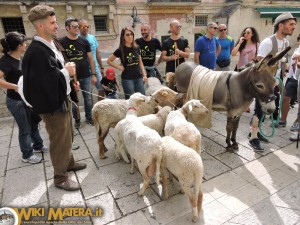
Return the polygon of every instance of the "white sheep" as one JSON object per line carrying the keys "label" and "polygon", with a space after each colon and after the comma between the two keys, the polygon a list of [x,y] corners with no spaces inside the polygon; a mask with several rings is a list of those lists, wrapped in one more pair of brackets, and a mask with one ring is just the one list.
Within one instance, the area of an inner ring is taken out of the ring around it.
{"label": "white sheep", "polygon": [[201,136],[200,132],[195,125],[187,121],[188,114],[204,114],[208,112],[208,109],[202,104],[201,104],[199,100],[191,100],[186,103],[179,109],[175,111],[170,112],[167,118],[164,130],[166,136],[170,136],[181,143],[195,150],[200,154],[201,152]]}
{"label": "white sheep", "polygon": [[117,124],[114,130],[115,144],[116,142],[115,151],[116,155],[119,160],[121,155],[126,163],[130,163],[127,157],[126,153],[126,149],[131,158],[131,168],[130,172],[133,173],[134,171],[134,164],[133,160],[135,159],[137,163],[140,172],[143,178],[143,185],[138,193],[139,196],[143,195],[145,191],[148,187],[150,182],[150,178],[156,170],[156,181],[159,186],[160,182],[160,166],[162,157],[161,144],[161,138],[159,134],[154,130],[144,125],[141,121],[137,119],[137,109],[133,107],[135,99],[130,100],[130,106],[127,113],[125,118],[119,122]]}
{"label": "white sheep", "polygon": [[[145,92],[147,96],[149,96],[153,94],[156,91],[160,89],[165,86],[161,84],[160,80],[158,78],[154,77],[149,77],[147,81],[144,86],[145,86]],[[162,102],[161,101],[159,105],[163,107],[165,106],[169,106],[173,108],[176,107],[181,107],[185,101],[186,95],[185,93],[180,93],[177,95],[172,99]]]}
{"label": "white sheep", "polygon": [[145,83],[144,87],[145,89],[145,93],[148,97],[149,96],[162,87],[164,87],[161,83],[159,79],[155,77],[149,77]]}
{"label": "white sheep", "polygon": [[198,220],[198,216],[201,211],[202,207],[203,194],[202,185],[202,180],[204,171],[201,156],[192,149],[180,143],[171,137],[166,136],[162,138],[162,144],[163,158],[161,163],[161,167],[163,190],[164,199],[168,199],[169,195],[168,190],[168,180],[166,174],[166,169],[168,169],[173,175],[177,177],[183,191],[188,195],[189,199],[192,208],[193,218],[194,223]]}
{"label": "white sheep", "polygon": [[166,106],[162,108],[155,114],[151,114],[139,117],[138,118],[144,125],[155,130],[162,136],[164,132],[163,132],[166,121],[166,119],[168,115],[171,111],[172,110],[171,107],[167,106]]}
{"label": "white sheep", "polygon": [[[100,159],[106,159],[105,152],[107,149],[105,146],[104,141],[109,131],[109,127],[114,127],[119,121],[125,118],[128,106],[128,100],[120,99],[104,99],[104,100],[97,102],[94,106],[92,110],[93,119],[96,131],[97,140],[99,145],[99,153]],[[145,102],[138,112],[139,116],[155,113],[155,109],[158,105],[158,104],[168,100],[174,99],[178,93],[166,87],[163,87],[152,94],[148,101]]]}

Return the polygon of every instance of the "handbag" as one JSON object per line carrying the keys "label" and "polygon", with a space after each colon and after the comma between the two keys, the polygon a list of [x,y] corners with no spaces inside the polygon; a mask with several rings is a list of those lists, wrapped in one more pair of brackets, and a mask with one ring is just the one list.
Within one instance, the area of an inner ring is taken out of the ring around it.
{"label": "handbag", "polygon": [[229,66],[231,61],[230,59],[225,59],[221,60],[217,60],[216,62],[219,67],[222,68]]}

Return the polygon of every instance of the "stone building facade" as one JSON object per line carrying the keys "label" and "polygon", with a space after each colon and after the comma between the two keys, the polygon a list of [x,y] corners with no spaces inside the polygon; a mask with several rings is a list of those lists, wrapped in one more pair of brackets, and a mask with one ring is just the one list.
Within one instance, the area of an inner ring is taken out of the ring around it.
{"label": "stone building facade", "polygon": [[[227,24],[229,33],[236,41],[244,27],[253,26],[258,30],[261,40],[273,33],[273,22],[275,17],[283,11],[292,11],[295,17],[300,17],[300,8],[299,1],[257,0],[97,0],[90,0],[86,1],[78,0],[70,0],[66,1],[54,0],[45,1],[27,0],[18,1],[8,0],[0,0],[0,38],[3,38],[5,33],[13,30],[17,27],[20,31],[24,32],[28,37],[32,37],[35,33],[34,29],[27,17],[30,9],[37,4],[47,4],[55,8],[57,20],[60,27],[59,34],[60,38],[65,35],[64,21],[69,17],[83,18],[88,20],[92,26],[91,33],[95,35],[99,42],[104,58],[114,51],[119,46],[119,35],[122,28],[129,26],[134,28],[136,38],[140,37],[140,22],[148,22],[152,28],[153,36],[162,41],[169,36],[169,24],[171,20],[176,19],[180,20],[182,27],[181,35],[188,39],[192,53],[194,48],[194,44],[198,36],[205,33],[207,22],[214,21]],[[292,37],[288,37],[293,47],[296,47],[296,37],[300,32],[300,23],[298,23],[295,33]],[[6,114],[1,109],[5,108],[4,101],[3,92],[0,88],[0,116]]]}

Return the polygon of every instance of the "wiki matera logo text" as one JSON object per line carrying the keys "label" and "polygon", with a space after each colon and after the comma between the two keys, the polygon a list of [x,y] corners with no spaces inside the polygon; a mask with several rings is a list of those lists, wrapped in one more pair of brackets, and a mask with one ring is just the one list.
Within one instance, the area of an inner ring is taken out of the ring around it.
{"label": "wiki matera logo text", "polygon": [[18,223],[18,218],[16,213],[13,209],[6,207],[2,208],[0,208],[0,225],[17,225]]}

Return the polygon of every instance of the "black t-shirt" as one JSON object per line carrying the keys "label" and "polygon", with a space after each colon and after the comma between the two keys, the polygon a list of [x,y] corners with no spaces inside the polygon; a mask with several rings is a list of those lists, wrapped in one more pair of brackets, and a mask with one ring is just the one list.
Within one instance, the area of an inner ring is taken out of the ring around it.
{"label": "black t-shirt", "polygon": [[76,65],[76,74],[78,79],[81,79],[86,78],[91,76],[89,69],[90,64],[87,55],[88,52],[91,52],[91,48],[89,43],[86,39],[79,36],[76,40],[72,40],[70,39],[66,36],[60,40],[61,44],[65,50],[69,61],[74,62]]}
{"label": "black t-shirt", "polygon": [[[18,60],[14,58],[9,55],[4,55],[0,60],[0,69],[4,74],[4,78],[7,82],[11,83],[16,84],[18,83],[19,79],[22,75],[21,64],[21,60]],[[22,100],[20,96],[15,90],[9,89],[7,91],[7,96],[12,99],[17,100]]]}
{"label": "black t-shirt", "polygon": [[[176,42],[179,50],[184,51],[185,51],[185,48],[189,48],[188,40],[182,37],[178,38],[180,39],[174,41],[173,39],[169,38],[163,42],[162,47],[162,51],[167,51],[167,56],[170,56],[175,54],[175,47],[174,43]],[[169,72],[175,72],[175,60],[171,60],[171,61],[166,62],[166,73]],[[179,64],[177,63],[177,59],[176,62],[176,67],[180,64],[184,62],[186,60],[182,57],[180,57],[179,60]]]}
{"label": "black t-shirt", "polygon": [[149,41],[145,41],[142,37],[137,39],[136,38],[136,43],[139,45],[141,53],[141,55],[144,66],[153,66],[155,62],[156,58],[156,50],[160,50],[161,52],[162,48],[161,45],[158,39],[154,38],[153,38]]}
{"label": "black t-shirt", "polygon": [[124,68],[124,70],[122,73],[121,78],[126,80],[137,79],[142,77],[141,72],[139,66],[139,60],[140,52],[139,48],[125,47],[124,50],[124,62],[121,55],[121,50],[118,48],[113,54],[114,56],[119,57]]}
{"label": "black t-shirt", "polygon": [[105,77],[107,76],[104,76],[101,81],[101,85],[102,84],[106,86],[112,90],[114,91],[109,91],[105,90],[105,94],[108,95],[114,93],[116,90],[116,83],[117,85],[116,79],[112,80],[109,80]]}

